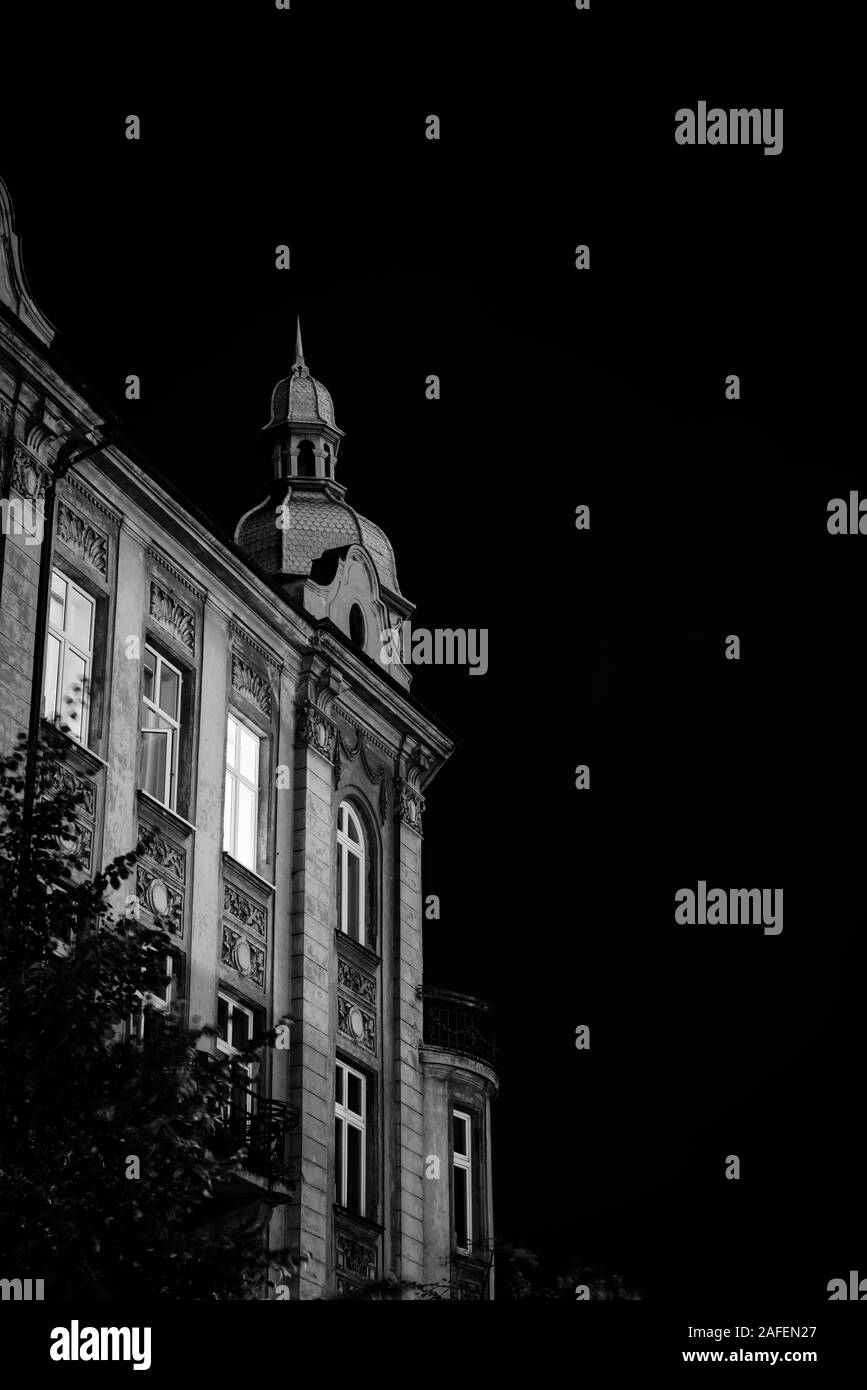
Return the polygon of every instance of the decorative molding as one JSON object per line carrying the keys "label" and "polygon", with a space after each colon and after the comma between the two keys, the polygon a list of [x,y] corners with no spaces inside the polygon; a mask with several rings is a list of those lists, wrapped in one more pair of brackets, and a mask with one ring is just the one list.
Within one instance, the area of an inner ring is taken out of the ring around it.
{"label": "decorative molding", "polygon": [[272,692],[270,684],[266,678],[245,663],[233,651],[232,656],[232,687],[259,709],[269,720],[272,716]]}
{"label": "decorative molding", "polygon": [[58,511],[57,537],[104,577],[107,577],[107,538],[76,512],[60,501]]}
{"label": "decorative molding", "polygon": [[182,884],[186,881],[186,850],[173,844],[160,835],[149,825],[139,821],[138,832],[139,843],[142,847],[141,853],[149,858],[156,866],[177,878]]}
{"label": "decorative molding", "polygon": [[208,592],[198,585],[186,575],[182,570],[150,541],[146,547],[148,554],[163,568],[200,600],[204,602]]}
{"label": "decorative molding", "polygon": [[334,713],[338,714],[371,744],[381,752],[393,763],[395,756],[395,750],[391,748],[365,725],[358,720],[356,716],[350,713],[343,703],[338,698],[335,702]]}
{"label": "decorative molding", "polygon": [[59,834],[55,837],[58,847],[72,859],[78,867],[87,872],[91,869],[92,861],[93,829],[76,820],[72,824],[71,832],[67,835]]}
{"label": "decorative molding", "polygon": [[[338,1230],[335,1234],[336,1252],[336,1269],[359,1278],[373,1280],[377,1274],[377,1252],[375,1248]],[[357,1287],[349,1281],[341,1281],[338,1276],[338,1284],[344,1282],[350,1288]]]}
{"label": "decorative molding", "polygon": [[91,505],[97,509],[113,522],[116,526],[120,526],[122,519],[122,514],[108,504],[100,495],[85,484],[78,473],[71,472],[64,478],[64,486],[70,486],[80,493]]}
{"label": "decorative molding", "polygon": [[362,1009],[353,1001],[338,993],[338,1032],[375,1055],[376,1051],[376,1017]]}
{"label": "decorative molding", "polygon": [[401,778],[395,778],[395,789],[398,802],[397,810],[400,821],[422,837],[422,813],[424,806],[424,798]]}
{"label": "decorative molding", "polygon": [[50,474],[50,470],[22,445],[16,441],[14,445],[11,472],[11,484],[23,497],[36,501],[41,500],[44,496]]}
{"label": "decorative molding", "polygon": [[224,910],[242,925],[252,930],[264,939],[267,935],[267,913],[265,908],[242,893],[232,884],[224,883]]}
{"label": "decorative molding", "polygon": [[58,763],[52,763],[48,773],[49,780],[46,787],[48,793],[56,792],[80,797],[83,811],[93,819],[95,812],[95,787],[92,782],[73,773],[69,768]]}
{"label": "decorative molding", "polygon": [[158,625],[166,631],[176,640],[193,652],[195,648],[195,619],[192,613],[165,591],[156,581],[152,580],[150,587],[150,615]]}
{"label": "decorative molding", "polygon": [[336,731],[334,756],[335,786],[339,786],[343,773],[343,756],[351,762],[358,756],[367,776],[372,783],[379,783],[379,807],[381,824],[386,824],[389,806],[388,784],[389,774],[385,767],[376,767],[369,757],[366,745],[366,734],[359,729],[354,747],[350,748],[337,727]]}
{"label": "decorative molding", "polygon": [[169,920],[171,930],[175,935],[183,936],[183,894],[171,884],[141,865],[136,866],[136,895],[143,907],[155,917],[165,918]]}
{"label": "decorative molding", "polygon": [[265,646],[259,639],[254,636],[235,619],[229,616],[228,621],[229,630],[243,643],[255,651],[269,664],[281,670],[283,669],[283,661],[276,653]]}
{"label": "decorative molding", "polygon": [[265,950],[249,940],[247,936],[224,923],[222,929],[221,962],[261,989],[265,988]]}
{"label": "decorative molding", "polygon": [[341,957],[338,957],[338,985],[344,988],[354,995],[363,1002],[376,1009],[376,980]]}
{"label": "decorative molding", "polygon": [[334,750],[337,731],[332,721],[309,700],[304,703],[302,714],[298,729],[298,740],[301,745],[315,750],[331,764],[334,760]]}

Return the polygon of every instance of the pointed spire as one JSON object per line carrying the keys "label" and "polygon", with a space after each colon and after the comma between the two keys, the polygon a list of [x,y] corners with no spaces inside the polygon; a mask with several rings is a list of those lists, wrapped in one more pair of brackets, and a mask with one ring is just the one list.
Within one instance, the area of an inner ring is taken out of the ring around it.
{"label": "pointed spire", "polygon": [[296,348],[295,367],[304,367],[305,365],[303,353],[300,326],[300,315],[298,315],[296,322]]}

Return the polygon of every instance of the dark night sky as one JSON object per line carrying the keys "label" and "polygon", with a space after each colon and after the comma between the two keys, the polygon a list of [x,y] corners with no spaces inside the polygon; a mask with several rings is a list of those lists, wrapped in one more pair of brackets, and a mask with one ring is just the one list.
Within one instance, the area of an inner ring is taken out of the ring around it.
{"label": "dark night sky", "polygon": [[[57,327],[56,352],[123,420],[129,439],[225,530],[264,495],[270,469],[258,450],[273,383],[289,369],[298,310],[309,367],[331,390],[345,439],[339,472],[351,503],[386,529],[419,626],[489,628],[490,672],[481,679],[455,667],[418,669],[412,690],[455,734],[460,748],[429,790],[423,891],[441,895],[443,920],[425,927],[426,980],[489,997],[497,1008],[503,1090],[496,1110],[495,1191],[499,1232],[625,1274],[651,1299],[696,1279],[705,1290],[817,1291],[865,1258],[857,1179],[864,1157],[856,1107],[863,973],[860,818],[850,805],[865,773],[859,726],[863,631],[855,586],[864,582],[859,541],[826,535],[826,501],[867,483],[833,433],[846,382],[831,364],[823,324],[843,237],[831,247],[819,212],[830,179],[813,126],[780,87],[732,68],[725,83],[695,70],[645,73],[637,84],[574,37],[572,14],[539,33],[531,56],[514,28],[496,51],[403,37],[404,49],[353,63],[350,45],[283,49],[260,14],[237,40],[222,26],[192,67],[167,50],[160,65],[55,89],[2,144],[0,171],[13,193],[32,293]],[[776,159],[753,149],[678,149],[673,140],[673,111],[704,97],[723,106],[786,106],[785,151]],[[702,879],[719,886],[784,886],[785,931],[673,927],[673,892]],[[142,375],[142,403],[122,400],[128,372]],[[142,116],[142,143],[122,139],[127,112]],[[576,243],[591,244],[591,273],[572,269]],[[726,1154],[741,1155],[743,1181],[722,1180]],[[573,790],[576,763],[591,764],[591,793]],[[741,663],[723,660],[725,635],[741,635]],[[275,271],[273,248],[292,245],[292,272]],[[724,377],[739,372],[743,400],[723,400]],[[443,120],[439,145],[422,138],[429,111]],[[577,503],[591,504],[592,531],[574,531]],[[591,1024],[591,1052],[574,1050],[576,1024]],[[424,377],[441,375],[443,400],[425,401]]]}

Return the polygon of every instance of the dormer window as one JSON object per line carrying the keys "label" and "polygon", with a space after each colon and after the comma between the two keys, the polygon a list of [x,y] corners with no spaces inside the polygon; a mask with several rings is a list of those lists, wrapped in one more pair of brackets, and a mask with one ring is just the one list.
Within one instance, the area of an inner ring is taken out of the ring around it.
{"label": "dormer window", "polygon": [[363,613],[358,603],[352,605],[349,616],[349,635],[353,644],[363,650],[365,646],[366,632],[366,626]]}
{"label": "dormer window", "polygon": [[301,478],[315,478],[315,455],[313,441],[306,439],[299,444],[297,454],[297,476]]}

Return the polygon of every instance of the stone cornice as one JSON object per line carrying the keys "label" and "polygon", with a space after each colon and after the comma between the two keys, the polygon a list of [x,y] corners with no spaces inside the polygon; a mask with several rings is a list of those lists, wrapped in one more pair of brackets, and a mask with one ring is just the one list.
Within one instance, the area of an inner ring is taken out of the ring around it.
{"label": "stone cornice", "polygon": [[148,542],[146,548],[151,558],[189,590],[200,602],[204,602],[208,592],[192,580],[162,551],[152,542]]}
{"label": "stone cornice", "polygon": [[334,715],[342,718],[361,735],[365,740],[382,753],[393,763],[398,755],[395,747],[391,747],[356,716],[350,712],[342,701],[338,697],[335,701],[333,711]]}
{"label": "stone cornice", "polygon": [[67,486],[72,487],[94,507],[111,520],[116,526],[120,526],[123,519],[122,514],[105,502],[101,497],[82,481],[80,477],[73,471],[68,474],[61,485],[61,489]]}
{"label": "stone cornice", "polygon": [[234,637],[255,651],[270,665],[282,672],[284,664],[280,656],[275,652],[267,647],[234,617],[227,614],[227,621],[230,631]]}

